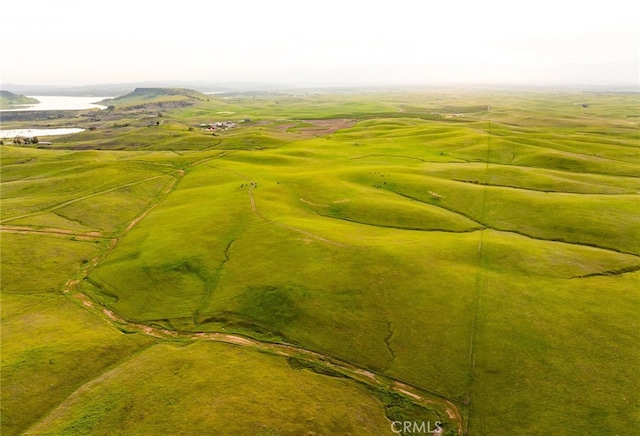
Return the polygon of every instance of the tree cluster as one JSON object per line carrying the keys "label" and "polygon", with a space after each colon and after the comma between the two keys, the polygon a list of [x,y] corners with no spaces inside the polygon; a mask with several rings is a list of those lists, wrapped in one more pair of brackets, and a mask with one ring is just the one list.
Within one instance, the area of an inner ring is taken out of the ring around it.
{"label": "tree cluster", "polygon": [[30,137],[16,136],[13,140],[13,144],[27,144],[25,145],[32,144],[38,144],[40,140],[36,137]]}

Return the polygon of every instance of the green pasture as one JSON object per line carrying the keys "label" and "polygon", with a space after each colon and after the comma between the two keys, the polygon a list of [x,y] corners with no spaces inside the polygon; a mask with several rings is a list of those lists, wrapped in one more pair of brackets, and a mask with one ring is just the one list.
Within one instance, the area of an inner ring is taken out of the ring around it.
{"label": "green pasture", "polygon": [[68,279],[76,274],[92,259],[98,256],[104,243],[98,239],[86,241],[74,239],[72,235],[67,236],[12,234],[1,234],[0,245],[2,256],[2,294],[39,294],[46,293],[59,294],[62,290],[64,284]]}
{"label": "green pasture", "polygon": [[161,194],[162,190],[170,184],[174,177],[168,174],[173,169],[173,165],[155,165],[151,163],[129,160],[122,153],[76,152],[60,152],[56,158],[50,151],[5,147],[2,153],[12,160],[2,166],[2,225],[29,225],[37,227],[52,227],[80,231],[111,231],[120,230],[149,204]]}
{"label": "green pasture", "polygon": [[57,236],[9,234],[2,233],[1,238],[2,295],[0,301],[2,308],[2,433],[7,435],[20,434],[45,415],[79,387],[116,363],[151,343],[150,338],[134,335],[126,335],[62,296],[65,283],[70,277],[76,277],[87,262],[99,254],[101,242],[71,240]]}
{"label": "green pasture", "polygon": [[532,280],[529,274],[490,271],[483,278],[477,337],[478,343],[475,363],[469,421],[469,434],[486,434],[497,428],[508,428],[512,434],[537,434],[554,431],[565,434],[587,434],[591,432],[618,434],[634,434],[639,427],[638,407],[637,370],[640,360],[637,344],[640,338],[637,316],[640,305],[637,289],[640,281],[637,272],[620,277],[595,276],[587,278],[537,277]]}
{"label": "green pasture", "polygon": [[2,313],[2,433],[6,435],[19,435],[46,415],[82,385],[98,376],[104,371],[153,343],[150,338],[137,335],[126,335],[59,295],[40,295],[2,294]]}
{"label": "green pasture", "polygon": [[239,434],[276,435],[314,433],[321,434],[393,434],[385,413],[384,404],[362,385],[358,385],[345,379],[320,375],[303,369],[293,369],[285,358],[272,356],[221,344],[196,343],[192,344],[160,344],[150,348],[79,389],[26,434],[42,435],[127,433],[132,434]]}
{"label": "green pasture", "polygon": [[[208,96],[166,94],[116,100],[94,130],[61,138],[49,149],[2,147],[2,402],[2,431],[8,434],[205,434],[386,434],[399,416],[446,420],[451,435],[450,419],[410,404],[411,398],[335,375],[326,367],[257,351],[249,346],[207,343],[197,333],[229,333],[264,342],[289,345],[355,366],[363,373],[409,385],[434,401],[448,400],[464,416],[463,431],[472,434],[632,434],[640,432],[638,367],[640,258],[640,155],[637,94],[575,92],[553,93],[497,90],[301,91]],[[352,119],[351,125],[326,135],[313,134],[314,120]],[[213,133],[200,129],[200,123],[247,119],[232,129]],[[178,336],[152,337],[158,328]],[[69,279],[79,280],[69,295]]]}

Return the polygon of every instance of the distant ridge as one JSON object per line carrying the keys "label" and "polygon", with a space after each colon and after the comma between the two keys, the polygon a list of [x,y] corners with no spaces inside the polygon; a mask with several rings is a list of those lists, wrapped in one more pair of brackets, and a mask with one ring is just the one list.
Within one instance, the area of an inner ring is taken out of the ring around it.
{"label": "distant ridge", "polygon": [[140,87],[131,92],[122,96],[111,99],[109,101],[115,101],[128,99],[137,97],[148,98],[153,98],[167,96],[177,96],[191,98],[203,101],[209,100],[206,95],[197,91],[185,88],[174,88],[152,87]]}
{"label": "distant ridge", "polygon": [[202,92],[216,92],[258,91],[287,89],[286,86],[268,83],[250,82],[227,82],[205,81],[143,81],[145,82],[112,83],[72,86],[33,85],[27,84],[3,84],[3,88],[15,93],[29,95],[75,96],[95,96],[99,97],[124,95],[133,91],[138,88],[184,88],[196,90]]}

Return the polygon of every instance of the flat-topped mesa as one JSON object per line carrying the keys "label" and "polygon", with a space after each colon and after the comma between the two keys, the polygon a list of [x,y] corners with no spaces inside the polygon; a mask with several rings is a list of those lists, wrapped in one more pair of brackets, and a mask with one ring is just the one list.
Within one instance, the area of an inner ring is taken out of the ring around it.
{"label": "flat-topped mesa", "polygon": [[169,88],[141,87],[136,89],[131,93],[127,95],[153,96],[168,95],[173,95],[184,96],[199,99],[207,99],[206,95],[203,94],[197,91],[185,88]]}
{"label": "flat-topped mesa", "polygon": [[129,93],[121,96],[110,99],[106,99],[99,103],[110,106],[123,107],[134,109],[148,108],[163,109],[167,109],[194,105],[198,102],[207,101],[209,100],[208,96],[204,94],[194,90],[183,88],[170,88],[140,87]]}
{"label": "flat-topped mesa", "polygon": [[141,88],[136,88],[131,92],[122,96],[113,99],[110,101],[115,101],[133,98],[137,97],[148,98],[164,97],[168,96],[185,97],[197,100],[205,101],[208,99],[206,95],[194,90],[183,88],[171,88],[139,87]]}

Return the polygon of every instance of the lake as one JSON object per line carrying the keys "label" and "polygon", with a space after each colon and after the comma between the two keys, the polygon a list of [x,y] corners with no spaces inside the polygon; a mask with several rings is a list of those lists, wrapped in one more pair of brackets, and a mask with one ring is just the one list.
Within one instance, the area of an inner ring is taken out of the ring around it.
{"label": "lake", "polygon": [[5,139],[12,139],[17,136],[28,137],[53,136],[69,134],[78,133],[85,130],[80,128],[53,128],[51,129],[22,129],[0,130],[0,138]]}
{"label": "lake", "polygon": [[[33,111],[75,110],[98,109],[105,109],[107,106],[95,104],[97,102],[109,97],[83,97],[61,96],[28,96],[40,100],[40,104],[20,105],[10,109],[3,109],[0,112]],[[50,136],[63,135],[84,131],[84,129],[76,128],[53,128],[51,129],[20,129],[0,130],[0,138],[4,139],[13,138],[17,136],[30,137]]]}
{"label": "lake", "polygon": [[60,96],[28,96],[40,100],[40,104],[17,105],[10,109],[2,109],[1,112],[28,111],[41,111],[64,110],[82,110],[95,108],[100,109],[105,109],[107,106],[95,104],[98,102],[106,98],[112,98],[110,97],[82,97]]}

